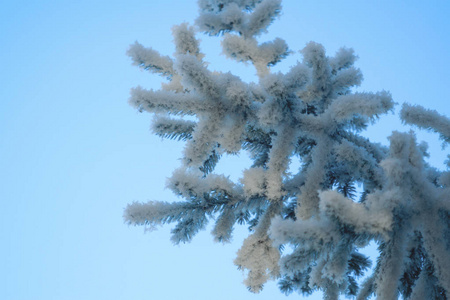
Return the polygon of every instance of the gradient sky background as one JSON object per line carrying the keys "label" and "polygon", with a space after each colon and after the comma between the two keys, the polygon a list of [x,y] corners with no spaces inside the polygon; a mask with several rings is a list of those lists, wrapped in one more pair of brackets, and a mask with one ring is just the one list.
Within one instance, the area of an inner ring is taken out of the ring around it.
{"label": "gradient sky background", "polygon": [[[143,228],[124,225],[122,218],[123,209],[129,202],[155,200],[173,201],[177,198],[164,188],[165,180],[178,165],[182,144],[157,138],[149,133],[150,115],[138,113],[127,104],[129,89],[137,85],[157,89],[162,79],[134,68],[125,53],[129,45],[136,40],[167,55],[174,53],[170,26],[186,21],[192,23],[197,14],[196,1],[167,0],[127,1],[6,0],[1,3],[0,18],[0,198],[3,215],[0,219],[0,300],[175,299],[285,299],[274,283],[269,283],[260,295],[252,295],[242,283],[243,274],[231,263],[246,233],[246,228],[238,228],[233,244],[224,245],[213,243],[209,228],[188,244],[174,247],[169,240],[170,225],[145,235]],[[390,90],[395,101],[421,104],[450,116],[450,42],[450,1],[361,1],[283,0],[283,16],[269,28],[269,34],[261,36],[262,42],[278,36],[285,39],[292,50],[300,50],[311,40],[322,43],[331,56],[341,46],[353,47],[360,58],[357,63],[365,79],[359,91]],[[204,52],[212,70],[230,71],[248,81],[254,80],[254,69],[233,62],[220,55],[219,38],[200,36]],[[387,144],[387,137],[392,130],[410,130],[401,126],[396,116],[384,116],[367,133],[373,140]],[[417,138],[430,142],[431,164],[442,168],[448,149],[443,151],[436,135],[420,133]],[[239,158],[226,158],[217,169],[236,179],[248,161],[243,153]],[[274,69],[284,71],[302,57],[296,52]],[[299,299],[298,294],[292,294],[289,299]]]}

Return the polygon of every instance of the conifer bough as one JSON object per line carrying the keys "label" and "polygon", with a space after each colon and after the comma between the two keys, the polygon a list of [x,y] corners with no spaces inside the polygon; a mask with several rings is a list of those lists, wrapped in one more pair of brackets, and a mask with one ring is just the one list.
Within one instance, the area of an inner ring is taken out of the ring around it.
{"label": "conifer bough", "polygon": [[[372,142],[358,134],[381,115],[393,110],[394,103],[389,92],[355,93],[351,89],[362,82],[362,73],[353,66],[356,57],[352,49],[342,48],[333,56],[327,56],[322,45],[310,41],[301,52],[304,58],[284,74],[271,72],[270,68],[292,52],[281,38],[259,44],[258,38],[281,12],[281,0],[199,0],[200,14],[194,27],[184,23],[173,28],[176,50],[173,59],[136,43],[129,48],[128,54],[139,67],[169,79],[158,92],[138,87],[131,90],[130,104],[139,110],[154,113],[153,132],[161,137],[185,141],[182,164],[168,180],[168,187],[184,201],[177,202],[129,203],[123,216],[128,224],[152,226],[175,222],[171,238],[174,243],[188,242],[213,219],[215,223],[212,233],[216,241],[230,242],[235,224],[247,224],[251,232],[236,255],[235,264],[248,272],[245,283],[251,291],[258,292],[269,279],[278,280],[281,291],[287,294],[293,291],[308,294],[315,290],[322,290],[325,299],[338,299],[340,294],[366,300],[374,294],[379,299],[397,299],[400,295],[405,299],[447,299],[450,295],[450,173],[425,164],[426,145],[417,143],[413,133],[392,132],[389,148]],[[233,60],[254,64],[258,77],[258,83],[246,83],[236,75],[208,70],[195,35],[197,31],[222,36],[223,53]],[[450,120],[436,112],[404,103],[400,115],[404,123],[437,132],[445,144],[450,142]],[[241,151],[248,152],[253,161],[237,183],[213,171],[222,154],[235,154]],[[366,274],[371,262],[360,250],[372,241],[379,245],[379,255],[372,273]],[[300,158],[301,166],[296,174],[287,173],[292,156]],[[283,253],[286,244],[294,250],[289,254]],[[362,192],[357,194],[356,185],[362,186]],[[358,284],[359,278],[365,278],[362,284]]]}

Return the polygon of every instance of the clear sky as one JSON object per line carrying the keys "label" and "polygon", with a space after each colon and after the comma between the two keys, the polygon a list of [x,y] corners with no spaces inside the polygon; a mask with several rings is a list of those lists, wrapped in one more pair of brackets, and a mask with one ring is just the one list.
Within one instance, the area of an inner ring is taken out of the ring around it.
{"label": "clear sky", "polygon": [[[138,113],[127,104],[129,88],[139,85],[148,88],[158,88],[162,78],[137,70],[125,54],[128,46],[136,40],[167,55],[174,53],[170,26],[186,21],[193,23],[197,13],[196,1],[167,0],[127,1],[7,0],[2,2],[0,13],[0,198],[3,215],[0,219],[0,300],[177,299],[285,299],[272,282],[260,295],[252,295],[241,283],[244,277],[232,262],[245,234],[245,228],[238,228],[233,244],[225,245],[213,243],[209,228],[188,244],[174,247],[169,240],[170,225],[148,234],[141,227],[128,227],[122,220],[123,209],[129,202],[153,200],[175,201],[176,197],[164,188],[166,179],[179,164],[182,144],[157,138],[149,133],[150,115]],[[356,65],[362,69],[365,80],[358,90],[371,91],[389,90],[396,102],[420,104],[450,116],[450,1],[387,1],[283,0],[283,14],[260,40],[268,40],[278,36],[286,40],[292,51],[300,50],[311,40],[322,43],[331,56],[340,46],[353,47],[360,58]],[[248,81],[254,80],[254,69],[233,62],[220,55],[219,37],[200,36],[204,52],[212,70],[230,71]],[[367,136],[386,145],[391,130],[410,130],[401,126],[395,115],[380,118],[379,124],[369,129]],[[419,133],[418,138],[429,142],[433,165],[441,168],[449,149],[442,151],[437,136]],[[244,154],[237,158],[230,158],[221,163],[218,170],[237,178],[247,161]],[[274,69],[284,71],[302,57],[296,52]],[[293,294],[288,298],[299,299],[299,295]]]}

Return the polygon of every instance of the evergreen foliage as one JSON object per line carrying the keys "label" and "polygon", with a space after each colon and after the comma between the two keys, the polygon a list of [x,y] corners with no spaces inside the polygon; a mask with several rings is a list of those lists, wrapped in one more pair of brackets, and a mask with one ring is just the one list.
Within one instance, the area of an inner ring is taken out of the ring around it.
{"label": "evergreen foliage", "polygon": [[[389,148],[376,144],[358,134],[369,124],[393,109],[394,103],[389,91],[354,93],[351,89],[362,82],[362,73],[353,65],[357,58],[352,49],[342,48],[333,56],[328,57],[322,45],[310,41],[301,52],[304,58],[285,73],[273,73],[269,69],[292,52],[281,38],[259,44],[258,38],[281,12],[281,0],[198,0],[201,14],[196,21],[197,29],[209,35],[221,35],[224,52],[229,58],[254,65],[259,79],[258,83],[246,83],[237,76],[208,70],[192,27],[185,23],[173,28],[176,53],[173,59],[136,43],[130,47],[128,54],[136,65],[170,80],[158,92],[138,87],[131,90],[130,104],[139,110],[155,114],[152,127],[156,135],[185,142],[182,164],[168,181],[168,187],[184,200],[176,203],[158,202],[132,203],[125,209],[124,218],[128,224],[152,226],[175,222],[171,238],[174,243],[187,242],[211,220],[216,220],[212,233],[216,241],[230,242],[235,224],[247,224],[251,232],[238,252],[234,264],[248,271],[245,283],[251,291],[258,292],[269,279],[277,279],[282,292],[308,294],[315,290],[323,291],[325,299],[338,299],[339,295],[353,296],[357,299],[367,299],[372,295],[382,299],[443,299],[450,295],[450,172],[434,169],[425,163],[426,147],[418,143],[413,133],[392,132]],[[404,123],[437,132],[445,144],[450,142],[450,120],[437,112],[404,103],[400,116]],[[240,182],[233,182],[227,176],[212,173],[222,154],[233,154],[247,150],[254,164],[244,171]],[[365,274],[371,264],[370,259],[358,251],[372,241],[379,245],[379,256],[372,274]],[[287,172],[292,157],[300,158],[301,167],[295,175]],[[288,254],[283,251],[286,244],[294,250]],[[356,185],[363,187],[359,194]],[[364,275],[365,281],[358,285]]]}

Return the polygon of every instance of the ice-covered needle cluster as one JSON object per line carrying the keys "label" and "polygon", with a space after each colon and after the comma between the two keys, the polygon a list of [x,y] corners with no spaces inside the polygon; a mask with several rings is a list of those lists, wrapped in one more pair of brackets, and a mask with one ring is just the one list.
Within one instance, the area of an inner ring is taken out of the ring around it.
{"label": "ice-covered needle cluster", "polygon": [[[450,294],[450,174],[431,167],[425,163],[426,145],[417,143],[413,133],[392,132],[388,149],[357,134],[381,115],[393,110],[394,103],[388,91],[356,93],[351,90],[362,82],[362,74],[354,65],[356,57],[352,49],[342,48],[333,56],[327,56],[322,45],[311,41],[301,51],[304,58],[285,73],[272,73],[270,68],[292,52],[281,38],[260,44],[258,38],[281,12],[281,0],[199,0],[200,14],[194,27],[184,23],[172,28],[176,50],[173,59],[136,43],[130,47],[128,53],[135,65],[169,79],[158,92],[138,87],[131,90],[130,104],[139,110],[154,114],[152,129],[158,136],[186,141],[181,165],[168,180],[168,187],[184,200],[179,202],[131,203],[125,210],[124,219],[130,224],[152,226],[175,222],[172,232],[173,243],[187,242],[211,220],[216,221],[212,233],[217,241],[230,242],[235,224],[249,224],[250,234],[236,255],[235,264],[248,271],[245,283],[251,291],[259,292],[268,279],[278,279],[281,290],[286,293],[294,291],[307,294],[317,289],[322,290],[326,299],[338,299],[340,294],[365,299],[374,294],[380,299],[397,299],[399,294],[408,299],[446,299]],[[258,77],[258,83],[245,83],[239,76],[208,70],[195,35],[197,31],[222,36],[223,53],[229,58],[254,65]],[[436,112],[405,104],[400,116],[405,123],[438,132],[445,143],[450,142],[450,120]],[[254,164],[244,171],[238,183],[225,176],[214,173],[214,168],[223,154],[235,154],[243,151],[248,152]],[[379,254],[373,274],[363,274],[371,264],[369,258],[357,251],[372,241],[379,244]],[[301,168],[293,174],[287,171],[294,156],[301,160]],[[365,275],[363,285],[358,286],[358,278]],[[290,245],[291,252],[283,251],[285,245]],[[362,186],[362,192],[357,194],[356,185]]]}

